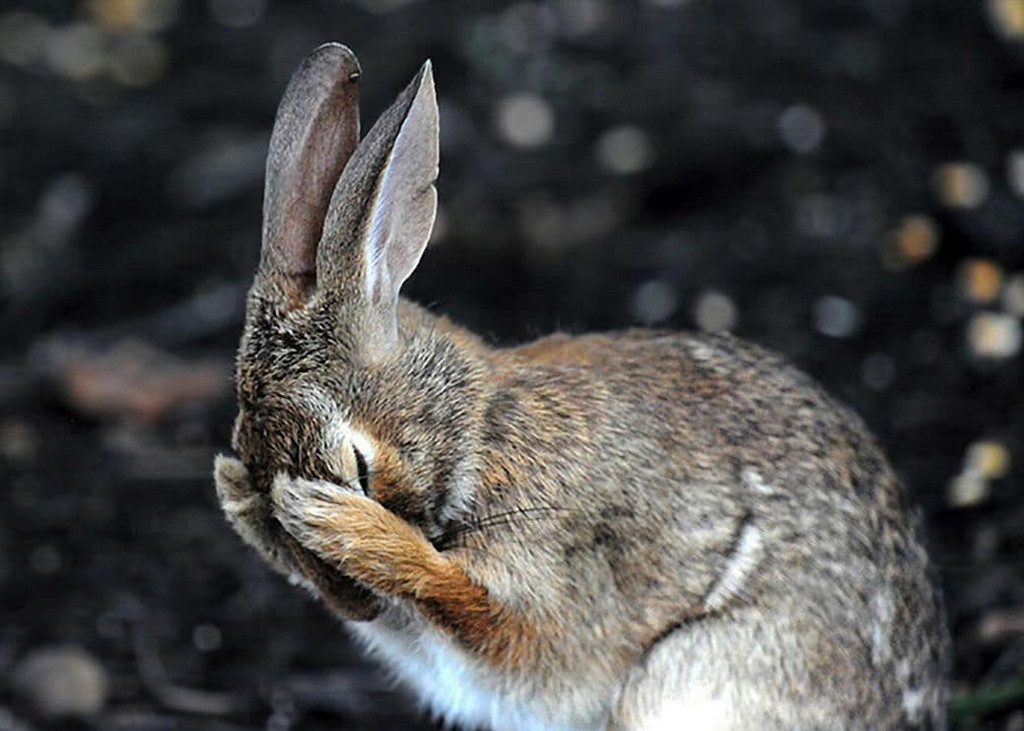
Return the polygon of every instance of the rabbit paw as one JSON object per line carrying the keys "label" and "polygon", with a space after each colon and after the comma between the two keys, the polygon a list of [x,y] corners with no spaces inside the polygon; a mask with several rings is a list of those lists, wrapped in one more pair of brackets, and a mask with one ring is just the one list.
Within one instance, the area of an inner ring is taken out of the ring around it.
{"label": "rabbit paw", "polygon": [[266,496],[255,490],[243,463],[230,457],[218,456],[215,462],[215,484],[219,502],[229,522],[242,539],[256,550],[279,571],[286,574],[294,573],[296,569],[281,542],[282,532],[273,520],[270,502]]}
{"label": "rabbit paw", "polygon": [[271,494],[275,515],[288,533],[325,563],[382,599],[402,599],[411,601],[424,615],[467,647],[476,649],[491,661],[503,663],[519,662],[539,640],[535,629],[492,599],[487,588],[473,581],[462,568],[434,548],[419,529],[362,494],[328,482],[296,479],[281,475],[275,481]]}
{"label": "rabbit paw", "polygon": [[350,489],[328,482],[292,478],[282,474],[275,479],[271,495],[275,515],[285,530],[301,544],[350,577],[382,594],[417,594],[425,579],[436,571],[439,555],[419,530],[389,511],[378,503]]}
{"label": "rabbit paw", "polygon": [[222,508],[230,523],[243,540],[255,549],[274,569],[287,576],[294,582],[304,585],[320,594],[328,605],[347,618],[363,620],[372,619],[380,610],[371,594],[324,564],[283,528],[276,518],[270,497],[254,489],[244,464],[235,459],[221,456],[216,459],[215,476],[217,495]]}
{"label": "rabbit paw", "polygon": [[265,497],[254,490],[245,467],[239,460],[219,455],[215,461],[215,477],[216,491],[221,506],[228,518],[250,516],[267,508]]}

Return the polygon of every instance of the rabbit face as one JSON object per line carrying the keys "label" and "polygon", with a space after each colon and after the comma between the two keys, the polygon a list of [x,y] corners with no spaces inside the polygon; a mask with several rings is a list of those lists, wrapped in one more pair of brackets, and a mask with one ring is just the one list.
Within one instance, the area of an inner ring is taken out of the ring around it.
{"label": "rabbit face", "polygon": [[472,389],[466,390],[477,364],[440,332],[399,327],[399,340],[387,359],[373,360],[356,335],[346,332],[343,302],[332,296],[314,297],[302,308],[286,311],[275,299],[260,292],[258,283],[250,296],[248,324],[240,352],[237,374],[239,411],[232,445],[248,469],[257,491],[268,492],[277,474],[334,482],[367,495],[421,529],[432,539],[439,538],[470,502],[476,471]]}

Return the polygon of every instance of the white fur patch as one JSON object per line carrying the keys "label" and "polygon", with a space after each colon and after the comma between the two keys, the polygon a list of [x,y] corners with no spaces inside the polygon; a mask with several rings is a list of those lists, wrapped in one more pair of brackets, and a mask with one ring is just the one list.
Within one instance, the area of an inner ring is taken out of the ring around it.
{"label": "white fur patch", "polygon": [[372,473],[375,456],[375,450],[373,445],[368,436],[363,432],[349,425],[348,426],[348,435],[353,446],[359,451],[367,465],[367,469]]}
{"label": "white fur patch", "polygon": [[725,698],[699,683],[687,690],[683,697],[672,698],[664,703],[651,715],[640,720],[636,727],[641,731],[676,731],[682,729],[691,729],[705,731],[713,731],[734,728],[734,715],[731,703]]}
{"label": "white fur patch", "polygon": [[871,630],[872,648],[872,662],[877,666],[884,664],[892,658],[892,649],[890,638],[895,610],[895,606],[889,589],[876,592],[871,596],[869,608],[872,616]]}
{"label": "white fur patch", "polygon": [[763,554],[763,533],[755,526],[747,522],[741,529],[735,543],[735,547],[727,562],[724,570],[711,590],[704,602],[708,610],[715,611],[722,609],[729,601],[742,596],[744,584],[758,564]]}
{"label": "white fur patch", "polygon": [[919,689],[909,689],[904,691],[902,698],[903,709],[908,719],[911,723],[918,723],[924,704],[924,693]]}
{"label": "white fur patch", "polygon": [[[424,620],[414,619],[400,629],[388,625],[383,617],[368,623],[347,623],[348,628],[363,641],[371,653],[381,657],[398,677],[412,687],[428,708],[438,717],[471,728],[481,727],[502,731],[569,731],[591,727],[596,724],[564,725],[543,717],[533,710],[488,685],[486,678],[497,679],[493,672],[488,672],[439,631],[427,625]],[[403,611],[397,607],[391,611]]]}
{"label": "white fur patch", "polygon": [[745,469],[742,474],[742,479],[745,486],[750,489],[761,494],[769,495],[774,493],[774,488],[766,484],[762,476],[756,471],[752,469]]}

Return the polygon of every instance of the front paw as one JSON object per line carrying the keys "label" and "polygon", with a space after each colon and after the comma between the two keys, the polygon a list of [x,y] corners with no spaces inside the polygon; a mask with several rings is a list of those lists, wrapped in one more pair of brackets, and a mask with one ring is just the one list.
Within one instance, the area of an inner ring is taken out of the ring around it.
{"label": "front paw", "polygon": [[290,542],[290,537],[283,532],[273,517],[271,503],[266,495],[255,490],[246,468],[240,460],[224,456],[218,456],[215,461],[215,482],[218,499],[225,516],[238,535],[278,571],[287,575],[295,574],[299,569],[285,543]]}
{"label": "front paw", "polygon": [[[319,554],[326,550],[344,552],[347,534],[343,524],[350,522],[345,518],[354,509],[348,502],[349,497],[358,496],[354,491],[342,485],[320,480],[309,480],[280,473],[274,480],[270,495],[273,515],[286,532],[307,548]],[[373,502],[363,498],[367,502]]]}
{"label": "front paw", "polygon": [[238,534],[278,571],[301,583],[311,584],[329,606],[346,618],[358,620],[370,620],[379,613],[380,608],[371,594],[326,565],[282,528],[281,524],[275,517],[270,497],[254,489],[244,464],[235,459],[219,456],[215,463],[215,475],[218,498],[227,518]]}
{"label": "front paw", "polygon": [[242,462],[234,458],[218,455],[215,460],[215,481],[217,496],[221,507],[227,519],[248,543],[254,543],[250,538],[257,538],[256,543],[264,542],[273,528],[269,500],[254,489],[248,471]]}
{"label": "front paw", "polygon": [[292,478],[282,474],[276,478],[271,492],[274,514],[285,530],[301,544],[350,577],[383,594],[417,593],[413,587],[421,585],[437,559],[437,553],[420,531],[374,501],[351,489],[329,482]]}
{"label": "front paw", "polygon": [[215,459],[215,480],[217,496],[221,506],[228,518],[250,515],[261,510],[266,499],[253,488],[247,469],[242,462],[236,459],[219,454]]}

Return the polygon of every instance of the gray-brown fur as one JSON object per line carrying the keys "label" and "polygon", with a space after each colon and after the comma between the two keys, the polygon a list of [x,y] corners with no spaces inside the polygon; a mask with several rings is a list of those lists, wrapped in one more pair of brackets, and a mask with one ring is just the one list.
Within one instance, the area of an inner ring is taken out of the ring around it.
{"label": "gray-brown fur", "polygon": [[[233,442],[242,462],[221,458],[216,471],[221,502],[239,533],[281,571],[302,575],[365,639],[439,711],[465,723],[510,728],[654,728],[676,709],[699,728],[944,728],[946,636],[915,517],[885,457],[857,417],[779,356],[733,338],[639,331],[571,338],[560,334],[518,348],[491,350],[474,335],[397,297],[401,280],[376,293],[363,287],[369,268],[387,265],[403,281],[420,257],[428,201],[414,204],[419,222],[392,231],[401,243],[372,239],[367,220],[380,205],[404,206],[432,184],[437,152],[422,142],[403,152],[403,165],[422,177],[412,191],[382,190],[392,145],[403,129],[436,134],[436,117],[422,111],[433,82],[426,67],[355,152],[335,191],[319,248],[315,284],[297,304],[275,272],[262,269],[252,289],[238,366],[239,416]],[[349,430],[372,440],[375,466],[366,496],[357,474],[343,474],[331,439],[354,439]],[[458,698],[429,683],[441,654],[472,688]]]}

